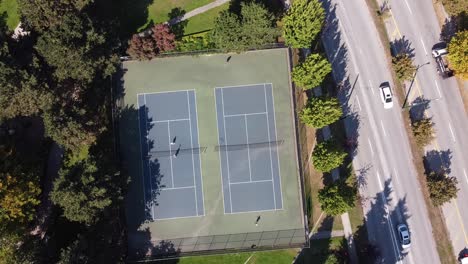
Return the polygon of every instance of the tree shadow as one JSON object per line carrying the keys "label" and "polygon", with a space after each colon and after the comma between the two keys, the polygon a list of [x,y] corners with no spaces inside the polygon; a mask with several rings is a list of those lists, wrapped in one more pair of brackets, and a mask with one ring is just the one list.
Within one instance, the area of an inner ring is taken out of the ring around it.
{"label": "tree shadow", "polygon": [[451,166],[452,151],[449,149],[445,150],[441,150],[443,151],[436,150],[432,150],[428,151],[424,157],[424,166],[426,171],[426,175],[427,175],[431,172],[443,173],[450,174],[451,170],[450,166]]}
{"label": "tree shadow", "polygon": [[171,10],[168,15],[169,17],[169,24],[171,28],[172,34],[173,32],[177,40],[179,40],[184,36],[186,25],[187,27],[188,21],[188,20],[181,21],[182,18],[186,13],[187,12],[179,7],[176,7]]}
{"label": "tree shadow", "polygon": [[358,169],[357,172],[358,172],[356,176],[356,184],[358,188],[365,188],[367,185],[367,177],[369,172],[372,168],[373,167],[372,164],[369,163]]}
{"label": "tree shadow", "polygon": [[404,35],[403,37],[390,42],[390,46],[392,53],[393,57],[399,54],[407,54],[409,58],[414,58],[415,54],[415,49],[411,47],[411,43]]}
{"label": "tree shadow", "polygon": [[165,263],[170,264],[180,262],[177,258],[181,252],[172,242],[163,240],[158,242],[152,241],[151,233],[148,227],[128,235],[130,249],[128,259],[131,260],[151,260],[153,256],[163,256],[167,258],[173,258],[169,260],[162,261],[159,263]]}
{"label": "tree shadow", "polygon": [[[365,223],[365,227],[359,227],[355,234],[356,243],[358,244],[358,254],[361,263],[395,263],[403,259],[407,256],[408,252],[402,250],[396,229],[397,225],[402,223],[406,223],[410,217],[406,204],[406,197],[394,201],[393,197],[393,191],[391,177],[384,182],[383,190],[367,201],[365,206],[369,209],[364,219]],[[368,231],[368,241],[363,237]],[[412,227],[407,224],[410,230]]]}
{"label": "tree shadow", "polygon": [[148,13],[148,7],[153,4],[154,0],[117,0],[113,1],[109,0],[102,1],[108,4],[104,4],[107,8],[107,12],[113,12],[114,15],[118,20],[120,24],[120,37],[125,40],[129,38],[133,34],[137,33],[141,29],[147,26],[149,14]]}
{"label": "tree shadow", "polygon": [[457,19],[451,18],[446,18],[443,25],[442,26],[440,35],[439,40],[441,41],[448,42],[446,43],[450,42],[451,38],[455,35],[458,30],[458,26]]}
{"label": "tree shadow", "polygon": [[430,100],[427,99],[422,96],[418,96],[412,103],[409,111],[410,115],[411,121],[414,122],[421,120],[425,118],[424,114],[426,110],[430,109]]}

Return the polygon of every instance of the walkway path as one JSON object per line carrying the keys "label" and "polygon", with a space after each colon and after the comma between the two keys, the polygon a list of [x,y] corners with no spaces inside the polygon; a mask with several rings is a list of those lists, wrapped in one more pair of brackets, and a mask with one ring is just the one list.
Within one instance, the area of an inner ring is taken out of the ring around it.
{"label": "walkway path", "polygon": [[205,12],[209,10],[224,4],[230,1],[231,0],[217,0],[215,1],[190,11],[183,15],[172,19],[167,22],[169,25],[173,25],[197,15]]}

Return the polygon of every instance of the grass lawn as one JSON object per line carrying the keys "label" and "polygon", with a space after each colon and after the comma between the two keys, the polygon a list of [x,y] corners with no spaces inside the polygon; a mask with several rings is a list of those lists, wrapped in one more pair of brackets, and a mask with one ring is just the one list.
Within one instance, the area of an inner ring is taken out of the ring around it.
{"label": "grass lawn", "polygon": [[229,3],[227,3],[212,9],[206,12],[193,17],[189,19],[188,18],[187,24],[185,28],[184,34],[187,35],[195,33],[212,29],[214,25],[215,21],[215,20],[220,12],[229,8]]}
{"label": "grass lawn", "polygon": [[0,0],[0,14],[6,13],[6,23],[8,27],[10,30],[14,30],[19,23],[18,5],[16,0]]}
{"label": "grass lawn", "polygon": [[[183,264],[216,264],[220,263],[239,264],[244,264],[249,258],[248,264],[276,264],[291,263],[299,250],[297,249],[290,249],[286,250],[267,251],[261,252],[245,253],[231,254],[210,256],[181,258],[178,263]],[[163,264],[166,262],[160,262]]]}
{"label": "grass lawn", "polygon": [[212,2],[215,0],[155,0],[148,8],[148,22],[151,21],[155,24],[161,23],[169,20],[169,13],[175,8],[179,8],[184,11],[187,12]]}
{"label": "grass lawn", "polygon": [[329,239],[311,240],[310,248],[304,249],[300,256],[296,262],[297,264],[318,263],[324,263],[328,256],[334,252],[332,251],[339,251],[346,247],[346,240],[342,237],[337,237]]}

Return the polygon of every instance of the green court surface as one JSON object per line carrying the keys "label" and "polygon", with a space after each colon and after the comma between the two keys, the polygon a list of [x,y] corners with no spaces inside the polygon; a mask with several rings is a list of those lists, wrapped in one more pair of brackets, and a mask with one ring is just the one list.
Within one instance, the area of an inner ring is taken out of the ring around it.
{"label": "green court surface", "polygon": [[[224,54],[159,58],[151,61],[128,61],[123,63],[122,94],[119,106],[121,112],[119,124],[120,132],[120,149],[123,166],[127,171],[131,180],[126,199],[129,253],[132,258],[139,258],[145,255],[156,255],[162,252],[171,253],[189,253],[193,251],[251,248],[282,246],[298,247],[306,242],[305,228],[300,175],[297,157],[292,92],[290,84],[289,54],[287,49],[274,49],[234,54]],[[187,90],[194,90],[196,101],[196,114],[198,126],[199,144],[208,148],[205,152],[200,154],[204,213],[199,216],[154,220],[149,218],[145,204],[145,182],[143,178],[141,136],[139,129],[139,94],[163,93]],[[277,138],[284,142],[278,149],[279,171],[281,182],[282,205],[273,210],[232,213],[225,213],[223,186],[222,165],[220,152],[212,149],[219,145],[217,102],[215,88],[226,87],[250,86],[256,84],[268,84],[272,87],[274,112]],[[260,215],[261,220],[254,224]]]}

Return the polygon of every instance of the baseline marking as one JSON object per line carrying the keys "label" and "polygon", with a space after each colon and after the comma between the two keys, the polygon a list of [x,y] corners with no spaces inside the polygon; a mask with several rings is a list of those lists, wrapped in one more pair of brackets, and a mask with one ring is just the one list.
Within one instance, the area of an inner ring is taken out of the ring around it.
{"label": "baseline marking", "polygon": [[[222,108],[223,116],[223,122],[224,130],[226,145],[228,145],[227,135],[226,130],[226,125],[224,113],[224,100],[223,89],[221,89]],[[228,178],[228,183],[232,182],[230,180],[229,159],[228,151],[226,151],[227,166]],[[229,188],[230,204],[231,214],[232,212],[232,196],[231,191],[230,184],[228,186]]]}
{"label": "baseline marking", "polygon": [[186,187],[181,187],[165,188],[161,188],[158,190],[163,191],[177,190],[182,189],[192,189],[197,187],[195,186],[188,186]]}
{"label": "baseline marking", "polygon": [[[141,166],[143,179],[142,183],[144,192],[143,199],[144,197],[144,204],[145,208],[144,210],[146,214],[146,192],[144,168],[143,150],[142,146],[141,133],[141,128],[140,111],[140,107],[138,98],[138,94],[137,96],[137,101],[138,113],[137,118],[138,116],[138,121],[139,137],[140,145],[141,151],[140,149],[141,162]],[[151,216],[154,221],[154,216],[152,210],[151,211]]]}
{"label": "baseline marking", "polygon": [[237,182],[230,183],[228,184],[234,185],[243,184],[258,183],[271,182],[274,180],[261,180],[257,181],[253,181]]}
{"label": "baseline marking", "polygon": [[164,120],[160,120],[148,122],[151,124],[160,123],[169,122],[184,121],[188,121],[191,119],[187,118],[183,118],[181,119]]}
{"label": "baseline marking", "polygon": [[254,113],[240,114],[236,114],[224,115],[224,117],[230,117],[243,116],[258,115],[267,114],[267,112],[258,112]]}
{"label": "baseline marking", "polygon": [[272,155],[271,143],[270,128],[268,111],[267,95],[266,90],[266,85],[264,85],[264,91],[265,103],[265,107],[267,111],[266,117],[267,119],[267,130],[269,145],[270,162],[271,170],[272,187],[273,193],[274,203],[275,209],[277,208],[276,201],[276,196],[274,184],[274,176],[273,172]]}
{"label": "baseline marking", "polygon": [[[187,98],[188,107],[189,117],[189,123],[190,139],[192,151],[192,163],[193,175],[194,185],[196,185],[195,168],[194,162],[193,147],[193,137],[191,125],[191,112],[190,107],[191,109],[189,97],[189,93],[188,91],[186,92]],[[195,188],[194,195],[195,197],[196,213],[198,217],[198,204],[197,195],[197,191]]]}
{"label": "baseline marking", "polygon": [[259,86],[267,84],[273,84],[271,83],[259,83],[255,84],[251,84],[237,85],[229,86],[215,87],[222,90],[223,89],[235,88],[242,87],[246,87]]}

